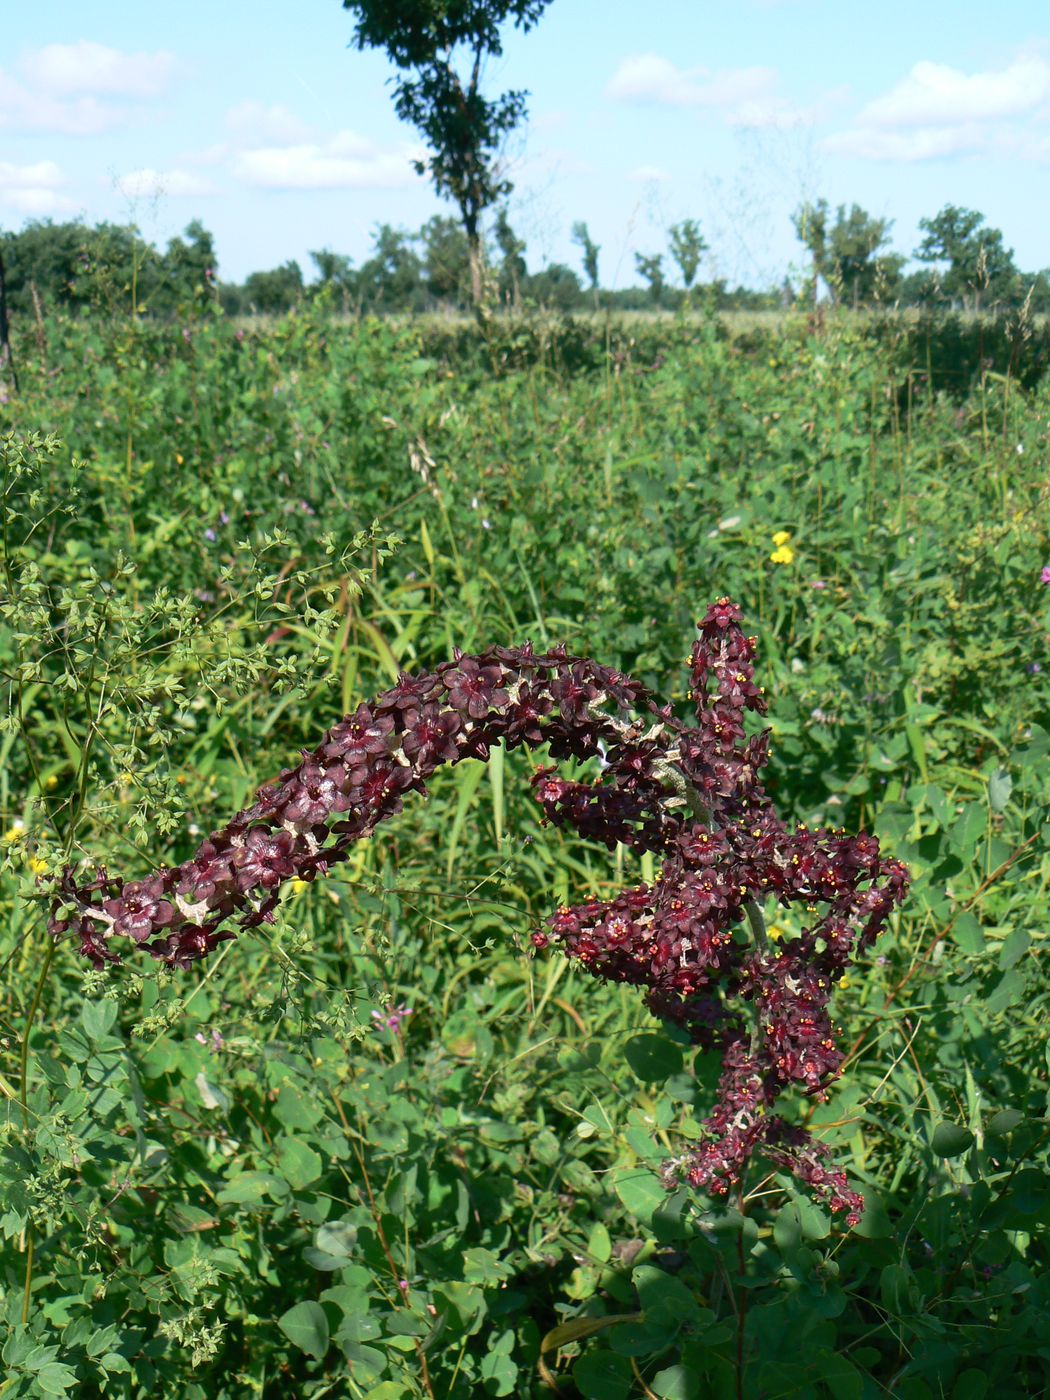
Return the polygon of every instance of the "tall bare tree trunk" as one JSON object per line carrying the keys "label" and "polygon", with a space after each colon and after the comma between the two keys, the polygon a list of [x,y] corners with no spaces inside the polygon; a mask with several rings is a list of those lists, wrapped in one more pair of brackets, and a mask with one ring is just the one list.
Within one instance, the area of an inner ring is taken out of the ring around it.
{"label": "tall bare tree trunk", "polygon": [[483,254],[480,236],[476,230],[468,230],[468,254],[472,301],[477,315],[482,319],[484,310],[484,277]]}
{"label": "tall bare tree trunk", "polygon": [[15,369],[10,341],[9,325],[6,292],[6,279],[4,263],[2,254],[0,254],[0,369],[9,367],[15,392],[19,390],[17,373]]}
{"label": "tall bare tree trunk", "polygon": [[47,354],[47,339],[41,298],[39,294],[35,280],[31,280],[29,284],[34,310],[37,344],[42,368],[46,370]]}

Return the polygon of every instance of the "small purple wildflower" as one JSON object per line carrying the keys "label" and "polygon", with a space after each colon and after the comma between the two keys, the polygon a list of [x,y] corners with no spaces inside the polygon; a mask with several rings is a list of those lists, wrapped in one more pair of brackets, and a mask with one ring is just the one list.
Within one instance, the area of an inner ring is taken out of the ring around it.
{"label": "small purple wildflower", "polygon": [[217,535],[214,529],[210,527],[204,531],[204,539],[210,542],[215,542],[217,539]]}
{"label": "small purple wildflower", "polygon": [[1037,675],[1041,673],[1042,669],[1041,664],[1036,661],[1032,662],[1025,668],[1028,674],[1033,675]]}
{"label": "small purple wildflower", "polygon": [[208,1045],[214,1051],[220,1050],[224,1045],[224,1038],[218,1030],[213,1028],[208,1037],[202,1032],[196,1033],[194,1039],[203,1045]]}
{"label": "small purple wildflower", "polygon": [[401,1004],[386,1013],[378,1009],[372,1010],[371,1015],[377,1029],[388,1029],[400,1034],[402,1022],[413,1014],[411,1008]]}
{"label": "small purple wildflower", "polygon": [[1044,565],[1041,571],[1041,583],[1044,585],[1050,585],[1050,564]]}

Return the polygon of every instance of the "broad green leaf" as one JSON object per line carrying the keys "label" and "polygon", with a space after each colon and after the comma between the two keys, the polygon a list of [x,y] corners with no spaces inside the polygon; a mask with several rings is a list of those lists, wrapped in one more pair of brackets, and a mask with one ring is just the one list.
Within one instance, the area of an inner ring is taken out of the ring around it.
{"label": "broad green leaf", "polygon": [[327,1316],[321,1304],[315,1301],[297,1303],[277,1320],[281,1330],[295,1346],[305,1353],[321,1360],[327,1352],[329,1341],[329,1328]]}
{"label": "broad green leaf", "polygon": [[936,1155],[947,1158],[958,1156],[968,1151],[974,1141],[973,1133],[960,1125],[946,1121],[938,1124],[933,1133],[931,1140],[931,1148]]}
{"label": "broad green leaf", "polygon": [[1022,1006],[1026,985],[1024,973],[1015,967],[1006,972],[987,998],[986,1006],[988,1014],[994,1016],[1010,1008],[1018,1009]]}
{"label": "broad green leaf", "polygon": [[999,1137],[1008,1135],[1023,1121],[1025,1116],[1021,1111],[1011,1108],[1006,1108],[993,1113],[986,1121],[984,1125],[984,1132],[987,1137]]}
{"label": "broad green leaf", "polygon": [[633,1379],[629,1361],[625,1358],[605,1350],[586,1353],[573,1366],[572,1377],[582,1396],[589,1400],[627,1400],[633,1385]]}
{"label": "broad green leaf", "polygon": [[672,1075],[682,1072],[683,1056],[681,1048],[666,1038],[654,1033],[645,1033],[634,1036],[625,1044],[624,1053],[630,1067],[640,1080],[647,1082],[663,1081]]}
{"label": "broad green leaf", "polygon": [[613,1186],[622,1203],[629,1212],[645,1222],[651,1221],[652,1213],[666,1201],[668,1193],[659,1177],[647,1170],[635,1168],[621,1168],[613,1174]]}
{"label": "broad green leaf", "polygon": [[999,969],[1007,970],[1014,966],[1021,959],[1031,946],[1031,938],[1027,931],[1022,928],[1013,931],[1006,939],[1000,951],[999,958]]}
{"label": "broad green leaf", "polygon": [[309,1093],[305,1087],[293,1086],[290,1082],[281,1085],[274,1108],[274,1116],[287,1129],[307,1130],[315,1126],[324,1115],[325,1110]]}
{"label": "broad green leaf", "polygon": [[677,1364],[665,1368],[657,1372],[650,1383],[650,1388],[653,1394],[663,1400],[697,1400],[702,1393],[700,1380],[696,1374],[684,1365]]}
{"label": "broad green leaf", "polygon": [[964,953],[975,955],[982,953],[985,947],[985,935],[980,923],[975,915],[967,910],[957,916],[953,925],[952,936],[956,944],[961,948]]}
{"label": "broad green leaf", "polygon": [[280,1171],[293,1190],[302,1190],[321,1175],[323,1168],[322,1158],[300,1139],[290,1137],[285,1139],[281,1145],[278,1156],[278,1164]]}
{"label": "broad green leaf", "polygon": [[80,1020],[86,1034],[92,1042],[97,1042],[105,1038],[111,1031],[116,1023],[118,1011],[117,1003],[110,999],[102,999],[97,1001],[85,1003],[81,1009]]}
{"label": "broad green leaf", "polygon": [[1013,787],[1012,779],[1007,769],[999,768],[991,776],[988,787],[989,805],[993,813],[1000,814],[1004,811],[1009,801]]}

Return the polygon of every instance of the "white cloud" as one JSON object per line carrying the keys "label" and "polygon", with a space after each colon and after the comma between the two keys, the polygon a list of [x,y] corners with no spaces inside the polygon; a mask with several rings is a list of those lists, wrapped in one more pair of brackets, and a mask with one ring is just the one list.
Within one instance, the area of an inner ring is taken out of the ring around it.
{"label": "white cloud", "polygon": [[1050,99],[1050,63],[1038,57],[1018,58],[1006,69],[968,74],[944,65],[924,61],[915,65],[907,76],[887,93],[868,104],[858,116],[861,127],[940,127],[1019,116],[1034,110]]}
{"label": "white cloud", "polygon": [[826,151],[854,158],[909,163],[999,151],[1034,156],[1036,149],[1026,136],[1024,119],[1039,114],[1050,100],[1050,63],[1038,56],[1020,57],[1003,69],[968,74],[941,64],[922,61],[888,92],[868,103],[858,114],[854,127],[828,137],[822,144]]}
{"label": "white cloud", "polygon": [[264,188],[279,189],[396,188],[412,185],[418,179],[410,162],[420,154],[414,149],[381,150],[368,140],[351,131],[342,131],[323,144],[308,143],[247,149],[237,155],[233,164],[234,173],[246,183]]}
{"label": "white cloud", "polygon": [[19,61],[20,77],[0,69],[0,128],[28,131],[44,131],[75,135],[95,135],[130,121],[137,111],[132,102],[157,96],[172,79],[177,65],[171,53],[127,53],[87,41],[67,45],[53,45],[21,54]]}
{"label": "white cloud", "polygon": [[83,97],[68,101],[58,100],[41,91],[26,86],[0,69],[0,127],[26,131],[47,131],[75,135],[94,135],[109,129],[126,119],[125,112],[100,102],[95,97]]}
{"label": "white cloud", "polygon": [[845,131],[829,137],[822,143],[824,149],[834,154],[870,160],[910,163],[973,154],[987,149],[989,144],[987,129],[979,125],[969,124],[961,126],[925,127],[909,131],[882,130],[871,128],[859,128]]}
{"label": "white cloud", "polygon": [[712,73],[702,68],[680,69],[670,61],[655,54],[643,54],[625,58],[605,88],[606,95],[615,99],[678,106],[724,108],[770,96],[776,84],[777,76],[775,69],[761,67],[744,68]]}
{"label": "white cloud", "polygon": [[25,214],[37,216],[70,211],[75,207],[74,202],[61,192],[61,186],[65,184],[65,177],[59,166],[52,161],[45,160],[32,165],[18,166],[10,162],[0,161],[0,203],[11,207]]}
{"label": "white cloud", "polygon": [[151,199],[163,197],[198,197],[216,193],[215,185],[195,174],[178,169],[160,171],[150,168],[144,168],[117,178],[115,183],[121,194],[130,199]]}
{"label": "white cloud", "polygon": [[311,133],[309,126],[283,104],[268,106],[260,102],[247,100],[230,109],[226,114],[225,125],[235,136],[253,144],[264,142],[277,145],[308,141]]}
{"label": "white cloud", "polygon": [[19,67],[31,85],[56,96],[83,94],[144,98],[152,97],[164,90],[175,74],[177,66],[174,54],[167,51],[127,53],[86,39],[70,44],[52,44],[21,56]]}

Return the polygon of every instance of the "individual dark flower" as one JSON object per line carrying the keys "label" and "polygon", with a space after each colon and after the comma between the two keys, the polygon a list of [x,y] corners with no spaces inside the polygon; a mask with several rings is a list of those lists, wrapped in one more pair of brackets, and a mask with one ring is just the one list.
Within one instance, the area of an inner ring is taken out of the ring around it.
{"label": "individual dark flower", "polygon": [[175,909],[166,897],[167,891],[164,880],[157,876],[143,881],[130,883],[124,887],[120,897],[104,901],[101,908],[113,917],[112,935],[130,937],[135,943],[144,943],[154,936],[156,930],[166,928],[175,916]]}
{"label": "individual dark flower", "polygon": [[522,681],[515,697],[507,711],[507,724],[504,741],[509,750],[524,744],[535,748],[544,742],[543,720],[551,711],[554,701],[541,685]]}
{"label": "individual dark flower", "polygon": [[509,699],[507,691],[501,687],[506,675],[503,668],[497,665],[483,665],[478,658],[463,656],[453,667],[440,671],[441,679],[448,692],[448,703],[456,710],[471,719],[481,719],[486,716],[489,710],[506,706]]}
{"label": "individual dark flower", "polygon": [[456,739],[463,729],[463,722],[458,713],[447,709],[443,710],[436,704],[427,704],[413,714],[411,725],[404,731],[401,747],[406,757],[432,770],[444,763],[453,761],[458,753]]}

